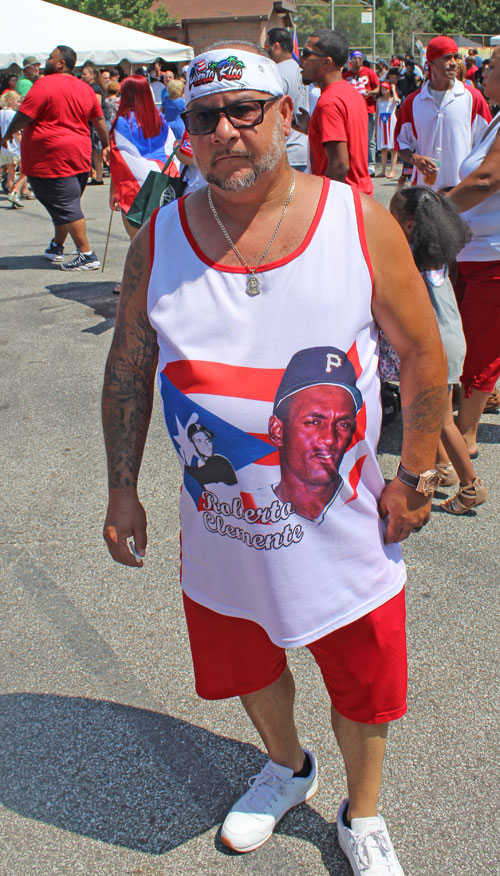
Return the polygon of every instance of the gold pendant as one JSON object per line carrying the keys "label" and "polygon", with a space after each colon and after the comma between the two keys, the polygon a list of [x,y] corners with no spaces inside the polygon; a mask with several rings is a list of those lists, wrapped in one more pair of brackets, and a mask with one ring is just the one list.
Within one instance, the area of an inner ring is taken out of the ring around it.
{"label": "gold pendant", "polygon": [[251,298],[260,294],[260,283],[256,275],[252,273],[248,276],[246,288],[246,292]]}

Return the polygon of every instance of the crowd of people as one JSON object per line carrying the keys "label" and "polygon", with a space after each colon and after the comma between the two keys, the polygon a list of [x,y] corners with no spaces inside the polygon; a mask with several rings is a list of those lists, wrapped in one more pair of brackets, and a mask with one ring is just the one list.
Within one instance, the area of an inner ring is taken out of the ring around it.
{"label": "crowd of people", "polygon": [[[101,264],[89,241],[80,199],[87,185],[104,186],[108,166],[110,210],[120,212],[130,242],[115,330],[106,370],[102,407],[111,493],[104,533],[112,557],[125,565],[142,567],[146,546],[146,516],[137,496],[137,482],[149,421],[157,368],[167,427],[181,466],[182,581],[197,690],[207,700],[239,695],[271,758],[223,822],[221,841],[239,852],[249,852],[266,842],[284,813],[316,792],[318,766],[314,754],[300,745],[293,719],[294,682],[286,663],[285,648],[308,646],[321,669],[331,701],[332,726],[344,759],[348,791],[337,817],[338,839],[356,876],[404,876],[377,806],[388,725],[406,712],[405,571],[399,542],[428,523],[435,488],[459,485],[440,508],[459,516],[486,502],[489,491],[476,470],[478,423],[485,408],[499,409],[495,388],[500,371],[500,47],[484,62],[472,53],[462,62],[455,41],[444,35],[430,40],[423,68],[410,57],[378,60],[374,69],[340,32],[322,29],[308,35],[297,63],[291,33],[272,27],[263,48],[240,42],[215,44],[182,69],[170,69],[160,61],[129,74],[87,62],[75,77],[76,54],[69,46],[57,45],[44,65],[28,56],[20,79],[7,78],[1,96],[2,167],[13,210],[35,196],[50,214],[55,232],[43,256],[66,271],[95,271]],[[396,478],[385,486],[377,461],[384,355],[400,384],[404,430]],[[132,221],[132,209],[151,171],[182,175],[189,197],[156,209],[142,228]],[[398,154],[405,165],[387,213],[373,198],[377,146],[383,175],[394,179]],[[73,258],[63,261],[68,234],[77,248]]]}
{"label": "crowd of people", "polygon": [[[296,170],[348,183],[371,196],[377,150],[380,155],[380,176],[394,179],[398,158],[404,163],[398,185],[403,190],[408,183],[446,194],[447,202],[457,206],[476,235],[446,260],[434,253],[434,265],[426,261],[427,283],[433,271],[433,299],[444,337],[447,330],[445,313],[456,328],[459,306],[465,339],[462,389],[457,422],[473,458],[477,452],[477,428],[483,409],[498,410],[500,399],[495,387],[500,368],[496,345],[496,294],[487,292],[497,279],[497,238],[494,226],[496,173],[487,196],[481,168],[492,166],[496,144],[496,122],[491,122],[500,102],[496,87],[497,51],[483,61],[474,48],[462,59],[455,41],[443,35],[430,40],[423,68],[411,56],[378,59],[373,67],[358,49],[350,52],[344,34],[324,30],[308,38],[296,63],[290,31],[272,27],[264,44],[295,107],[286,146],[289,163]],[[43,255],[66,271],[97,270],[101,263],[88,241],[80,199],[86,186],[104,186],[104,174],[110,174],[110,209],[120,212],[131,241],[138,230],[126,217],[150,170],[164,171],[170,157],[168,173],[177,175],[184,164],[186,191],[194,191],[205,182],[194,164],[185,96],[187,66],[167,65],[160,60],[127,76],[120,67],[98,68],[89,60],[75,77],[73,50],[63,46],[56,48],[43,69],[35,55],[24,59],[22,76],[6,75],[0,88],[0,112],[2,184],[14,209],[21,208],[25,199],[39,198],[54,221],[54,235]],[[443,509],[458,514],[484,501],[487,494],[483,483],[473,497],[467,494],[477,479],[470,466],[454,465],[445,441],[440,444],[437,461],[444,485],[459,484],[458,501],[444,502]],[[464,167],[479,178],[474,192],[465,195]],[[64,263],[64,243],[69,233],[76,247],[76,256]],[[448,296],[451,276],[455,297]],[[471,155],[482,157],[477,168]],[[446,308],[437,299],[448,298]],[[490,236],[484,237],[485,222]],[[121,283],[113,289],[119,295]]]}
{"label": "crowd of people", "polygon": [[[477,194],[464,195],[464,167],[471,167],[469,154],[478,154],[488,167],[493,161],[484,143],[496,148],[496,125],[491,123],[500,101],[495,88],[496,52],[483,60],[474,48],[462,59],[455,42],[446,36],[434,37],[428,45],[423,69],[409,56],[378,59],[373,67],[358,49],[350,52],[343,34],[324,30],[308,38],[297,64],[290,32],[283,28],[270,29],[264,48],[277,65],[281,81],[295,108],[286,146],[288,159],[293,169],[348,183],[371,196],[377,150],[381,156],[379,176],[395,178],[398,155],[403,164],[398,187],[412,183],[446,195],[481,236],[480,243],[468,242],[449,261],[426,266],[442,279],[442,296],[448,287],[450,271],[465,334],[466,347],[462,395],[457,420],[472,457],[477,453],[477,427],[483,409],[498,410],[500,402],[495,386],[500,366],[494,336],[496,330],[495,295],[487,295],[496,271],[496,240],[491,217],[497,206],[494,194],[485,199],[483,177],[476,185]],[[24,60],[22,76],[6,75],[0,88],[0,112],[2,184],[14,209],[22,207],[24,200],[39,197],[54,221],[54,236],[43,255],[66,271],[99,269],[101,263],[89,244],[80,200],[86,186],[104,186],[104,174],[110,174],[110,207],[120,212],[130,240],[139,230],[126,217],[150,170],[163,171],[170,155],[169,173],[176,175],[184,164],[187,193],[205,183],[194,164],[185,99],[187,67],[168,66],[159,60],[128,75],[119,67],[98,68],[89,60],[75,77],[72,49],[58,46],[42,71],[40,60],[31,55]],[[472,480],[471,468],[465,484],[442,444],[437,461],[445,485],[460,483],[461,502],[444,503],[445,510],[461,509]],[[70,233],[77,249],[75,258],[64,263],[64,242]],[[482,485],[476,500],[467,499],[465,509],[484,500],[485,490]],[[484,221],[493,235],[484,241]],[[477,296],[484,298],[479,318]]]}

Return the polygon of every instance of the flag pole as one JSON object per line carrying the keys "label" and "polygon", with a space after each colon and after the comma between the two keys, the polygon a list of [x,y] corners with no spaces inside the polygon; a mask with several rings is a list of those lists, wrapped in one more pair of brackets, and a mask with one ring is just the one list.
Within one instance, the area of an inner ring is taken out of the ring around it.
{"label": "flag pole", "polygon": [[101,272],[104,272],[109,242],[113,215],[114,210],[111,210],[110,214],[110,218],[108,228],[105,250],[102,266]]}

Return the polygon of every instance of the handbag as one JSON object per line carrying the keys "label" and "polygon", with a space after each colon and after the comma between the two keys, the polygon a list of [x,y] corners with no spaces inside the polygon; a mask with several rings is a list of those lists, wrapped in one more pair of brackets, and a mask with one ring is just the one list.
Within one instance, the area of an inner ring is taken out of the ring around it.
{"label": "handbag", "polygon": [[379,339],[379,368],[380,376],[382,381],[399,381],[400,377],[400,362],[399,357],[395,349],[390,343],[384,333],[380,330]]}
{"label": "handbag", "polygon": [[187,183],[184,179],[187,169],[185,165],[179,177],[173,177],[165,172],[171,164],[176,153],[176,149],[174,149],[160,172],[150,171],[134,200],[126,215],[128,221],[135,227],[140,228],[150,217],[154,209],[162,206],[182,196]]}

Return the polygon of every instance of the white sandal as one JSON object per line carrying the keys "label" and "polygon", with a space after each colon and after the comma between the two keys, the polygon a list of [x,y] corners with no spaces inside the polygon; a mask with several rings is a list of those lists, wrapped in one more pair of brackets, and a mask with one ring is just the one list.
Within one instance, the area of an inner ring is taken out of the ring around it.
{"label": "white sandal", "polygon": [[488,497],[488,492],[483,482],[480,478],[476,478],[471,484],[461,485],[457,494],[439,505],[443,511],[456,515],[461,515],[466,513],[473,508],[485,502]]}

